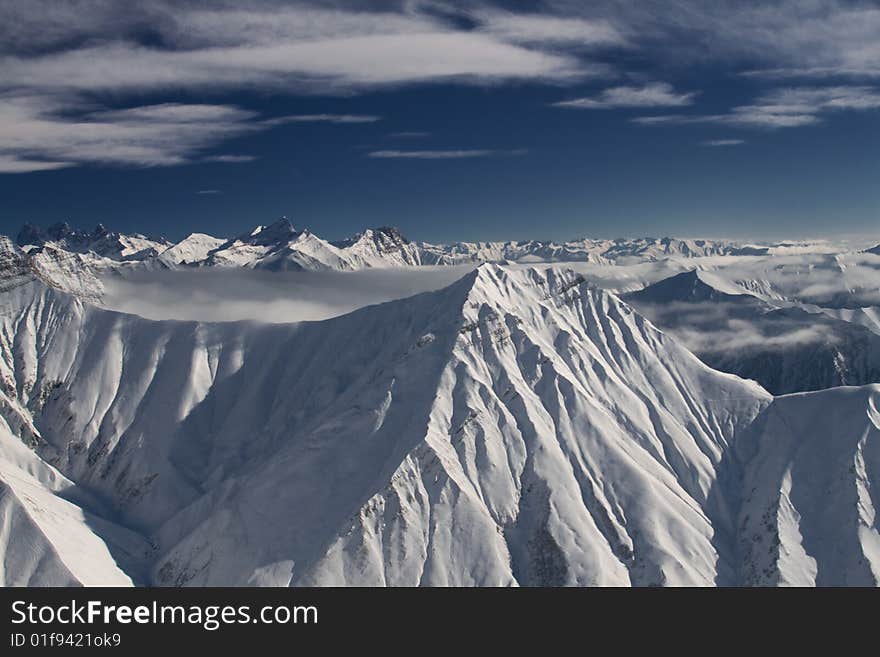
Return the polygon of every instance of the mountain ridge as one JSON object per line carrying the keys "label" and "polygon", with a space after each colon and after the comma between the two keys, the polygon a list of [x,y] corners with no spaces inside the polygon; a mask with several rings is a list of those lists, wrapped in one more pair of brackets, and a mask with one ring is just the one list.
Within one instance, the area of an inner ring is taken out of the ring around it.
{"label": "mountain ridge", "polygon": [[[870,511],[830,516],[801,494],[818,464],[798,459],[798,440],[817,449],[841,434],[839,463],[854,462],[855,477],[844,466],[834,469],[864,501],[880,475],[875,456],[877,387],[817,392],[818,397],[773,397],[754,382],[714,370],[624,302],[568,268],[482,264],[446,288],[363,308],[328,320],[293,323],[155,321],[102,309],[87,299],[51,286],[29,269],[28,256],[10,244],[5,309],[0,318],[0,417],[16,438],[33,446],[43,463],[106,505],[109,534],[84,534],[80,542],[101,541],[110,557],[94,570],[107,583],[122,575],[152,585],[716,585],[840,582],[836,556],[813,545],[815,534],[841,536],[841,549],[870,563],[849,575],[848,583],[876,584]],[[26,532],[25,546],[54,546],[58,569],[32,572],[30,582],[73,583],[76,549],[54,540],[36,524]],[[803,427],[792,430],[772,419],[792,405],[803,406]],[[81,536],[80,510],[64,506],[69,536]],[[782,478],[762,469],[770,462],[804,463]],[[811,419],[824,401],[840,410],[831,424]],[[797,516],[821,529],[791,530]],[[130,554],[108,546],[121,534]],[[20,549],[12,535],[5,534],[7,552]],[[684,281],[705,284],[706,276],[697,272]],[[782,443],[771,438],[788,430]]]}
{"label": "mountain ridge", "polygon": [[766,248],[723,240],[660,238],[579,239],[561,243],[539,240],[437,243],[411,242],[396,228],[388,226],[367,229],[345,240],[327,241],[306,229],[296,229],[286,216],[267,226],[262,225],[229,239],[195,233],[174,244],[162,238],[150,238],[139,234],[130,236],[109,231],[100,225],[91,233],[74,229],[67,224],[56,224],[45,230],[28,224],[18,233],[17,244],[28,249],[49,246],[61,250],[93,256],[96,269],[125,269],[126,264],[136,267],[218,266],[278,270],[347,271],[376,267],[477,264],[481,262],[584,262],[598,264],[627,261],[653,261],[670,257],[696,257],[720,255],[758,255],[768,253]]}

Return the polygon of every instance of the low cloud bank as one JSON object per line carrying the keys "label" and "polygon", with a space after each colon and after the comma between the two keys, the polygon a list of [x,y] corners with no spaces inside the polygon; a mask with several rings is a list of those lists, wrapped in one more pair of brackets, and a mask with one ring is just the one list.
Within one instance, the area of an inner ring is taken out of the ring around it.
{"label": "low cloud bank", "polygon": [[102,304],[111,309],[159,320],[233,321],[250,320],[277,323],[318,320],[340,315],[364,306],[388,301],[442,288],[461,278],[471,267],[428,267],[408,269],[368,270],[356,272],[266,272],[239,269],[233,270],[211,269],[138,273],[124,278],[113,277],[105,280],[106,295]]}

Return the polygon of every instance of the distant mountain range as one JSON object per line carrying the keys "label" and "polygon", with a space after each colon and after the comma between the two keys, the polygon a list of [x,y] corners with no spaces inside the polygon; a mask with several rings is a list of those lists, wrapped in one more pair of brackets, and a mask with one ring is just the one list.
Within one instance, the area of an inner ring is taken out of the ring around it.
{"label": "distant mountain range", "polygon": [[769,247],[737,244],[729,241],[665,238],[616,239],[612,240],[583,239],[562,243],[548,241],[460,242],[445,245],[411,242],[395,228],[387,227],[368,229],[346,240],[332,242],[322,239],[308,230],[295,228],[288,219],[283,218],[270,225],[261,226],[229,239],[195,233],[174,244],[165,239],[111,232],[99,225],[93,232],[78,231],[65,224],[57,224],[45,230],[27,224],[17,236],[17,244],[28,251],[48,247],[90,256],[96,259],[95,265],[107,268],[123,263],[139,263],[148,267],[204,266],[233,267],[273,270],[331,270],[348,271],[376,267],[435,265],[453,265],[486,262],[587,262],[599,264],[627,261],[650,261],[672,256],[693,257],[716,255],[759,255],[768,253]]}

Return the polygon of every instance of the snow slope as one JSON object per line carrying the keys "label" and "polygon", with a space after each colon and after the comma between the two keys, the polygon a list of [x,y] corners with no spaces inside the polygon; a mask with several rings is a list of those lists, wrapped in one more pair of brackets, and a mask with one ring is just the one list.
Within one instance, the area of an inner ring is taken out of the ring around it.
{"label": "snow slope", "polygon": [[746,463],[743,485],[744,498],[739,513],[738,541],[742,562],[741,583],[748,585],[839,586],[877,586],[880,582],[880,537],[877,513],[880,496],[880,386],[873,385],[860,388],[842,387],[815,393],[797,394],[777,398],[761,415],[737,444],[738,457]]}
{"label": "snow slope", "polygon": [[[760,385],[711,369],[626,304],[565,268],[482,265],[447,288],[365,308],[324,321],[283,324],[154,321],[99,308],[85,299],[48,286],[12,250],[0,272],[5,288],[0,319],[0,415],[16,438],[16,454],[2,447],[4,516],[19,522],[0,543],[10,564],[39,563],[16,581],[37,584],[132,580],[160,585],[695,585],[798,582],[837,583],[872,581],[876,530],[877,388],[844,389],[773,399]],[[810,489],[815,480],[843,482],[828,514],[819,502],[830,483]],[[832,467],[809,452],[834,456]],[[42,518],[27,497],[52,514]]]}
{"label": "snow slope", "polygon": [[866,307],[850,309],[846,308],[820,308],[820,311],[833,317],[852,323],[864,326],[876,334],[880,334],[880,306],[869,306]]}
{"label": "snow slope", "polygon": [[[770,399],[759,387],[709,369],[613,297],[589,287],[572,273],[484,266],[447,289],[364,309],[328,321],[295,325],[209,324],[149,321],[105,311],[33,282],[10,293],[12,312],[4,318],[3,375],[8,381],[8,404],[32,422],[37,449],[71,478],[111,500],[126,523],[154,535],[162,554],[153,567],[153,581],[160,584],[329,583],[370,584],[709,583],[732,566],[713,543],[713,522],[725,522],[724,503],[710,498],[715,466],[732,437]],[[376,508],[392,530],[378,535]]]}
{"label": "snow slope", "polygon": [[[166,552],[153,573],[162,584],[427,584],[436,585],[713,583],[720,567],[709,516],[725,518],[724,505],[709,499],[714,464],[738,427],[747,423],[769,398],[759,387],[710,370],[615,299],[585,286],[575,275],[484,266],[446,290],[365,309],[340,318],[300,327],[282,374],[263,379],[265,367],[242,366],[239,385],[257,400],[276,398],[266,428],[254,434],[271,445],[266,456],[254,456],[239,475],[222,477],[223,485],[166,523],[157,534]],[[250,424],[251,399],[218,425],[215,446],[234,441],[236,428]],[[225,458],[215,450],[205,472],[220,467]],[[325,373],[317,390],[312,385],[318,371]]]}
{"label": "snow slope", "polygon": [[347,240],[333,244],[346,254],[358,268],[398,266],[412,266],[436,264],[448,264],[426,252],[424,248],[414,244],[404,237],[395,227],[380,227],[373,229],[368,229]]}
{"label": "snow slope", "polygon": [[102,297],[104,292],[103,283],[93,274],[90,265],[84,261],[82,256],[48,246],[44,246],[27,253],[15,246],[9,238],[0,235],[0,291],[11,289],[36,279],[55,289],[68,292],[81,298],[96,301]]}
{"label": "snow slope", "polygon": [[134,533],[105,520],[79,505],[78,498],[89,500],[87,496],[56,470],[38,458],[19,438],[12,435],[5,425],[0,425],[0,580],[1,586],[131,586],[133,581],[116,560],[118,556],[128,568],[148,557],[150,549],[146,541]]}
{"label": "snow slope", "polygon": [[171,265],[194,264],[205,260],[211,252],[226,243],[227,239],[214,237],[201,233],[192,233],[182,240],[162,252],[158,259]]}

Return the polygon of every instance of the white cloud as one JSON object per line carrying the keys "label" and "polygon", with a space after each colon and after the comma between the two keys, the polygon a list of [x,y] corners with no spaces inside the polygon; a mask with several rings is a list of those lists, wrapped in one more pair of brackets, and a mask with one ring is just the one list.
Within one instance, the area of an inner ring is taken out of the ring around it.
{"label": "white cloud", "polygon": [[498,35],[478,30],[456,30],[440,20],[425,15],[275,7],[249,10],[168,11],[152,22],[173,48],[146,47],[131,40],[106,38],[86,47],[24,56],[9,55],[0,59],[5,84],[45,89],[90,91],[125,90],[130,91],[205,88],[258,87],[286,90],[311,90],[333,91],[449,79],[481,81],[527,79],[545,81],[573,78],[589,71],[579,59],[565,54],[516,44]]}
{"label": "white cloud", "polygon": [[128,166],[166,166],[186,163],[202,151],[223,140],[262,128],[254,122],[257,114],[233,106],[198,104],[160,104],[120,110],[99,110],[76,114],[75,118],[62,112],[68,107],[63,98],[24,96],[0,97],[0,172],[19,172],[45,170],[85,163]]}
{"label": "white cloud", "polygon": [[[774,3],[741,3],[713,0],[662,0],[580,2],[573,0],[545,0],[539,12],[507,12],[487,2],[474,9],[459,9],[444,1],[410,0],[382,3],[381,10],[366,10],[367,3],[341,0],[330,3],[291,3],[278,0],[218,0],[209,4],[184,0],[146,0],[121,7],[117,0],[5,0],[0,7],[0,173],[62,168],[86,162],[148,166],[187,162],[229,137],[287,122],[355,123],[379,118],[352,114],[319,114],[265,119],[223,116],[224,102],[213,103],[217,118],[205,114],[208,104],[168,104],[163,111],[149,109],[150,115],[82,106],[86,102],[115,104],[148,94],[152,99],[171,92],[222,94],[233,90],[341,94],[429,82],[565,84],[618,72],[601,58],[624,47],[644,60],[659,61],[667,72],[686,62],[711,60],[756,78],[880,76],[880,10],[871,4],[838,0],[779,0]],[[873,88],[843,85],[834,98],[815,96],[766,98],[714,115],[639,117],[638,123],[715,123],[729,126],[777,128],[812,125],[834,110],[877,109]],[[696,93],[677,92],[666,83],[607,88],[596,96],[562,101],[556,106],[581,109],[683,107],[693,104]],[[24,110],[11,94],[36,105]],[[179,112],[203,112],[188,118]]]}
{"label": "white cloud", "polygon": [[203,158],[203,161],[221,163],[245,163],[254,161],[258,159],[258,157],[253,155],[235,154],[220,154]]}
{"label": "white cloud", "polygon": [[312,123],[319,122],[344,124],[349,123],[371,123],[381,120],[380,116],[364,115],[315,114],[309,115],[291,115],[271,118],[263,121],[264,124],[272,126],[293,123]]}
{"label": "white cloud", "polygon": [[655,82],[640,87],[626,86],[620,86],[606,89],[595,97],[580,98],[557,102],[552,105],[558,107],[576,109],[608,109],[634,107],[673,107],[690,105],[697,94],[693,92],[687,93],[677,93],[669,83]]}
{"label": "white cloud", "polygon": [[824,110],[847,109],[863,110],[880,108],[880,92],[877,88],[869,86],[833,86],[829,87],[800,87],[779,89],[766,95],[761,98],[761,105],[793,113],[800,112],[816,112]]}
{"label": "white cloud", "polygon": [[200,190],[195,193],[198,195],[214,195],[221,194],[221,190],[211,189],[208,189],[204,190]]}
{"label": "white cloud", "polygon": [[591,20],[569,17],[535,14],[517,14],[496,10],[474,12],[472,16],[481,23],[479,30],[508,42],[530,44],[562,44],[587,47],[619,46],[626,45],[626,40],[621,33],[612,23],[603,19]]}
{"label": "white cloud", "polygon": [[867,110],[880,108],[880,90],[869,86],[829,86],[825,87],[797,87],[776,89],[761,95],[752,104],[734,107],[727,114],[703,115],[669,115],[637,117],[632,122],[646,125],[712,123],[736,126],[776,129],[806,126],[822,122],[821,114],[844,110]]}
{"label": "white cloud", "polygon": [[574,0],[548,0],[555,11],[594,20],[600,18],[610,21],[628,42],[634,43],[653,60],[678,66],[699,62],[755,71],[766,70],[778,77],[791,76],[804,77],[820,71],[822,75],[880,75],[880,9],[875,2],[858,0],[775,0],[771,2],[738,2],[734,0],[651,0],[600,0],[590,3]]}
{"label": "white cloud", "polygon": [[457,159],[466,159],[499,156],[524,155],[526,150],[498,150],[476,149],[467,149],[465,150],[382,150],[369,152],[367,157],[385,159],[413,159],[434,160]]}
{"label": "white cloud", "polygon": [[848,78],[869,78],[880,77],[880,68],[820,67],[782,67],[778,68],[759,69],[744,71],[738,75],[747,78],[774,80],[780,80],[796,78],[817,79],[823,79],[839,77]]}
{"label": "white cloud", "polygon": [[753,348],[787,348],[815,344],[834,344],[839,338],[835,333],[833,327],[820,323],[804,326],[792,321],[788,327],[770,325],[776,330],[783,330],[780,334],[769,335],[763,331],[760,321],[752,322],[732,319],[727,322],[727,328],[711,331],[680,328],[674,333],[692,350],[698,352],[722,352]]}
{"label": "white cloud", "polygon": [[713,140],[706,140],[701,143],[702,145],[712,147],[721,147],[730,146],[741,145],[745,143],[745,141],[741,139],[715,139]]}
{"label": "white cloud", "polygon": [[[159,95],[180,91],[219,94],[241,89],[291,93],[344,94],[381,87],[430,82],[493,83],[522,80],[556,84],[607,70],[557,47],[561,43],[595,44],[619,41],[614,29],[607,22],[493,12],[485,13],[474,28],[463,27],[415,3],[380,11],[284,4],[268,0],[203,4],[149,0],[122,8],[111,0],[72,0],[63,4],[46,0],[0,2],[0,173],[42,170],[88,163],[111,165],[161,166],[185,163],[230,137],[287,123],[368,123],[381,117],[355,114],[304,114],[263,120],[225,104],[162,104],[122,110],[101,109],[101,101],[117,104],[134,95]],[[220,155],[210,159],[217,162],[244,161]]]}
{"label": "white cloud", "polygon": [[258,317],[265,322],[289,322],[324,319],[340,315],[370,304],[380,303],[444,287],[461,278],[472,266],[423,267],[414,268],[369,269],[355,272],[283,272],[271,272],[238,268],[207,271],[200,269],[148,272],[135,272],[125,277],[108,277],[103,280],[107,292],[103,300],[108,308],[160,320],[169,319],[207,321],[246,321]]}
{"label": "white cloud", "polygon": [[4,155],[0,152],[0,173],[26,173],[30,172],[54,170],[74,166],[74,162],[55,161],[51,161],[28,159],[12,155]]}

